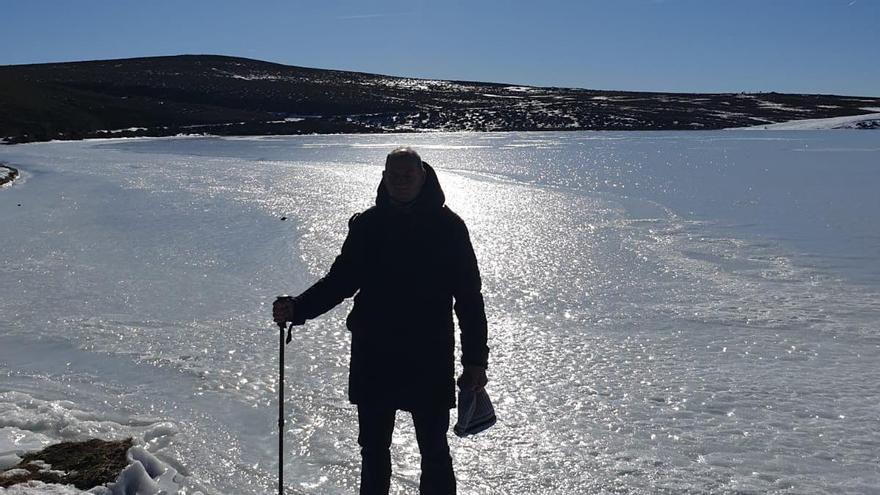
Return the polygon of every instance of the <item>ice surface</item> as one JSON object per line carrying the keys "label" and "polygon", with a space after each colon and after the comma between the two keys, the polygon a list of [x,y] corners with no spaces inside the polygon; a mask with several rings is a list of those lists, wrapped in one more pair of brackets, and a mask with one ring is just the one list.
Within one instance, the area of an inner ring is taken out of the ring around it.
{"label": "ice surface", "polygon": [[[0,459],[5,455],[16,452],[21,452],[33,450],[40,450],[51,441],[44,435],[25,429],[21,429],[17,427],[5,426],[0,429]],[[1,412],[6,415],[9,412],[5,407]],[[0,460],[0,468],[5,468],[4,463]],[[2,423],[6,423],[5,419]]]}
{"label": "ice surface", "polygon": [[[666,133],[519,133],[114,140],[1,147],[0,158],[25,172],[29,180],[0,191],[3,235],[0,239],[0,432],[8,456],[26,445],[71,438],[134,436],[147,453],[168,467],[157,477],[150,457],[134,455],[126,479],[176,484],[184,492],[264,494],[276,489],[277,329],[269,320],[269,306],[275,294],[299,292],[324,273],[338,251],[351,214],[370,206],[386,152],[397,145],[413,144],[437,170],[451,207],[466,220],[480,261],[490,322],[490,385],[499,423],[479,438],[450,440],[462,494],[699,493],[868,493],[880,484],[880,428],[877,423],[880,274],[880,135],[872,132],[723,132]],[[344,323],[348,303],[298,330],[287,354],[286,484],[290,493],[356,493],[359,467],[355,410],[345,400],[349,339]],[[411,419],[401,413],[393,443],[393,493],[412,493],[418,481],[419,459]]]}

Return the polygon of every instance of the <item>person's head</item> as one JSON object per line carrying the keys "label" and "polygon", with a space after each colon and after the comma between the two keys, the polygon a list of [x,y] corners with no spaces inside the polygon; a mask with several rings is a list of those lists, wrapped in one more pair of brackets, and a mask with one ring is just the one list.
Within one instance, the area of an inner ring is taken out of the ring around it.
{"label": "person's head", "polygon": [[398,202],[406,203],[415,199],[420,192],[426,178],[426,172],[420,157],[416,151],[408,147],[400,147],[389,153],[386,158],[385,167],[382,176],[384,185],[391,198]]}

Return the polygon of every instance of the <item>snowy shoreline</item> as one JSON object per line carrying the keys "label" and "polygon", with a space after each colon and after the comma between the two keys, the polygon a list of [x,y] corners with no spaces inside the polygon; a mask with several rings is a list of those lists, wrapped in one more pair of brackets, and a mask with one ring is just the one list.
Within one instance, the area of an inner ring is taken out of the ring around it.
{"label": "snowy shoreline", "polygon": [[0,487],[8,488],[17,485],[35,482],[63,485],[73,485],[80,489],[88,490],[114,482],[129,463],[126,455],[133,446],[133,438],[105,441],[97,438],[76,442],[63,442],[50,445],[38,451],[33,451],[23,454],[19,463],[11,467],[0,469]]}
{"label": "snowy shoreline", "polygon": [[[81,409],[69,400],[44,401],[21,392],[0,392],[0,411],[3,415],[0,425],[0,494],[58,493],[64,495],[86,493],[109,495],[133,493],[178,493],[182,488],[183,477],[179,465],[163,461],[153,452],[159,443],[167,441],[176,432],[168,422],[161,422],[148,425],[140,431],[98,416],[94,412]],[[190,487],[194,494],[203,492],[196,487]]]}
{"label": "snowy shoreline", "polygon": [[[725,130],[837,130],[861,130],[880,129],[880,113],[871,113],[851,116],[819,119],[802,119],[770,124],[764,124],[755,126],[730,128]],[[876,108],[869,108],[876,111],[880,109]]]}
{"label": "snowy shoreline", "polygon": [[[52,139],[44,141],[7,142],[0,138],[0,144],[10,146],[25,144],[48,143],[116,141],[129,140],[152,140],[192,138],[249,138],[253,139],[270,138],[287,138],[293,136],[358,136],[408,134],[465,134],[469,133],[494,134],[517,132],[533,133],[552,132],[596,132],[603,133],[636,132],[642,133],[667,132],[712,132],[734,130],[862,130],[880,129],[880,113],[869,113],[850,116],[813,119],[799,119],[751,126],[731,127],[720,129],[705,128],[681,129],[572,129],[552,131],[542,130],[527,130],[521,131],[499,130],[474,131],[470,130],[426,129],[400,129],[377,133],[349,133],[345,132],[333,133],[316,132],[305,134],[242,134],[182,133],[171,135],[142,135],[112,136],[124,132],[138,132],[147,128],[136,128],[106,131],[112,135],[96,137],[87,137],[76,139]],[[867,107],[863,110],[878,111],[880,107]],[[0,184],[2,184],[2,172],[0,172]]]}

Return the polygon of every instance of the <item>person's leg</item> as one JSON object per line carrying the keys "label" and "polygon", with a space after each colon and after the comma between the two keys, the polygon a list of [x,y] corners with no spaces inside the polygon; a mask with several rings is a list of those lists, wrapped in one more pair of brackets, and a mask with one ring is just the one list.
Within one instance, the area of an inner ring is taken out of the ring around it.
{"label": "person's leg", "polygon": [[421,456],[420,495],[454,495],[456,491],[456,482],[453,470],[452,461],[447,441],[447,434],[449,426],[449,410],[441,408],[413,411],[412,415]]}
{"label": "person's leg", "polygon": [[360,404],[358,408],[359,431],[358,442],[361,447],[362,462],[360,491],[360,495],[388,495],[390,487],[391,470],[390,447],[395,421],[395,409]]}

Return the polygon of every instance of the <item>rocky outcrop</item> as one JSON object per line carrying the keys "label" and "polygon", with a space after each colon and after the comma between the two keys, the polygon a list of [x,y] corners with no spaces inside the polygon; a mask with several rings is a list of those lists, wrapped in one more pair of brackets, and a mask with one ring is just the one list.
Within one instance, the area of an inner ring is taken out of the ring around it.
{"label": "rocky outcrop", "polygon": [[13,181],[19,174],[18,170],[10,166],[0,163],[0,186],[9,182]]}
{"label": "rocky outcrop", "polygon": [[24,454],[19,464],[0,473],[0,487],[6,487],[30,481],[38,481],[49,484],[73,485],[77,488],[86,490],[115,481],[121,472],[129,463],[126,453],[133,444],[133,440],[130,438],[116,441],[107,441],[96,439],[79,442],[65,442],[49,446],[38,452]]}

